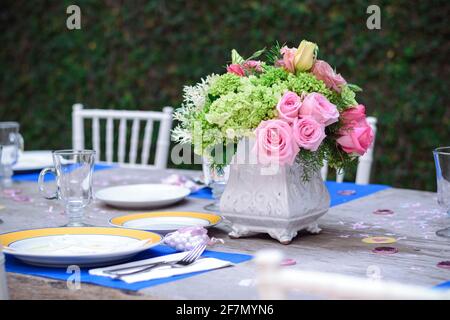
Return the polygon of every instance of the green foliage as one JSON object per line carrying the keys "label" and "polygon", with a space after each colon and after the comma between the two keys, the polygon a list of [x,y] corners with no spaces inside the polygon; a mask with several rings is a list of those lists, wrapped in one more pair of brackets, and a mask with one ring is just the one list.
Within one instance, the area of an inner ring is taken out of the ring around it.
{"label": "green foliage", "polygon": [[279,1],[149,1],[145,0],[125,1],[101,1],[87,0],[77,1],[82,13],[82,29],[70,31],[65,27],[66,9],[73,1],[48,1],[4,0],[1,5],[0,26],[0,68],[0,120],[16,120],[21,123],[27,149],[67,148],[71,146],[71,105],[79,101],[90,107],[159,110],[165,105],[179,106],[182,100],[182,89],[185,84],[193,84],[208,73],[224,73],[224,62],[229,60],[230,49],[236,48],[245,58],[263,46],[279,41],[295,48],[301,39],[308,39],[320,45],[319,58],[327,61],[350,82],[365,88],[358,96],[358,102],[363,103],[368,113],[379,118],[372,181],[401,187],[435,189],[434,168],[431,149],[450,142],[450,118],[448,50],[448,22],[449,3],[445,0],[418,1],[413,4],[407,0],[391,1],[381,0],[375,3],[381,7],[382,30],[370,30],[366,28],[368,1],[287,0]]}

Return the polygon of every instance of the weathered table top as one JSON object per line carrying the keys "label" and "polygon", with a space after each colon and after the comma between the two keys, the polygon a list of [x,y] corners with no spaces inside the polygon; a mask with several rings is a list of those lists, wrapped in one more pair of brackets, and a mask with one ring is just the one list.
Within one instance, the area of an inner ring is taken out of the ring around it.
{"label": "weathered table top", "polygon": [[[274,248],[281,250],[287,258],[295,259],[297,264],[288,268],[333,272],[364,277],[374,272],[383,279],[431,287],[450,279],[450,270],[438,268],[436,264],[443,260],[450,260],[450,240],[435,236],[435,231],[450,224],[450,220],[437,205],[434,193],[400,189],[389,189],[332,208],[319,221],[323,231],[317,235],[301,234],[289,245],[282,245],[265,235],[241,239],[230,239],[227,235],[227,227],[223,225],[210,229],[210,235],[225,239],[225,244],[217,245],[213,250],[252,254],[261,249]],[[67,289],[65,282],[16,274],[7,275],[11,299],[199,299],[258,299],[257,291],[250,281],[255,275],[254,264],[250,261],[233,267],[209,272],[185,279],[133,292],[82,284],[80,290],[72,291]],[[5,220],[0,226],[0,232],[6,232],[27,228],[60,226],[66,222],[61,205],[57,201],[44,200],[38,194],[36,183],[20,182],[13,187],[22,189],[24,194],[32,197],[32,203],[15,202],[0,194],[0,205],[5,207],[0,211],[0,219]],[[159,182],[161,178],[173,172],[200,176],[200,172],[172,170],[159,171],[116,168],[95,172],[94,188],[130,183]],[[86,209],[87,223],[107,227],[109,218],[131,212],[109,208],[95,202]],[[365,236],[394,236],[398,242],[389,245],[397,248],[400,252],[390,255],[375,254],[370,251],[377,246],[361,242]],[[208,200],[190,198],[165,210],[178,210],[201,211]],[[372,214],[375,209],[393,209],[394,214],[385,216]],[[293,298],[302,297],[294,294]]]}

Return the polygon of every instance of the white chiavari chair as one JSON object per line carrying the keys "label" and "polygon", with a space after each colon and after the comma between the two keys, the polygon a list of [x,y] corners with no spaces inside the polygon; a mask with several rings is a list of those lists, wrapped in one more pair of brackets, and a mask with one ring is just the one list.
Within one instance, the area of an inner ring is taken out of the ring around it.
{"label": "white chiavari chair", "polygon": [[[97,162],[110,164],[117,163],[122,166],[131,167],[153,168],[162,169],[167,167],[170,143],[170,132],[172,124],[172,117],[173,109],[170,107],[164,107],[162,112],[148,111],[124,110],[88,109],[84,109],[82,104],[73,104],[72,123],[72,143],[74,149],[85,149],[85,120],[90,120],[92,128],[92,147],[96,152]],[[154,164],[149,164],[151,154],[153,133],[156,122],[159,122],[159,127],[154,160]],[[101,139],[101,121],[106,122],[105,144],[105,148],[102,148]],[[118,122],[118,140],[116,144],[114,140],[115,126],[115,122]],[[129,144],[127,147],[127,136],[128,124],[131,124],[131,134]],[[141,127],[143,127],[143,139],[140,139],[141,135]],[[113,153],[117,144],[117,154]],[[138,148],[141,140],[141,148]],[[140,158],[138,153],[141,149]]]}
{"label": "white chiavari chair", "polygon": [[390,300],[420,300],[424,299],[439,300],[450,300],[450,290],[436,290],[431,288],[414,285],[409,285],[396,282],[382,280],[381,277],[376,278],[374,277],[366,278],[333,273],[295,269],[280,266],[283,256],[280,251],[272,249],[267,249],[256,253],[255,262],[257,269],[257,277],[255,282],[257,286],[259,297],[266,300],[283,300],[288,298],[290,293],[296,292],[311,297],[315,297],[331,299],[351,299]]}

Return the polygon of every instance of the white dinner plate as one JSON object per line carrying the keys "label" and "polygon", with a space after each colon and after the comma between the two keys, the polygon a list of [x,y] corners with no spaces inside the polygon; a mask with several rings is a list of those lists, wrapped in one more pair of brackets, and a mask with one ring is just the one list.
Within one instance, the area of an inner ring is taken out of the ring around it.
{"label": "white dinner plate", "polygon": [[88,266],[98,266],[111,264],[128,260],[136,254],[160,243],[162,237],[155,233],[144,231],[120,228],[102,227],[86,227],[76,228],[69,227],[65,228],[55,228],[33,229],[1,234],[0,241],[6,254],[12,255],[26,263],[39,266],[64,267],[69,265]]}
{"label": "white dinner plate", "polygon": [[53,167],[52,151],[26,151],[21,153],[20,154],[17,163],[13,166],[13,170],[17,172],[18,171],[27,171],[40,170],[46,167]]}
{"label": "white dinner plate", "polygon": [[96,198],[108,205],[120,208],[136,209],[153,208],[169,205],[177,202],[185,198],[190,194],[190,189],[178,186],[162,184],[137,184],[135,185],[127,185],[111,187],[99,190],[96,194]]}
{"label": "white dinner plate", "polygon": [[221,216],[215,214],[195,212],[166,211],[168,212],[153,212],[133,214],[112,218],[109,223],[114,226],[142,230],[153,231],[162,234],[166,234],[177,230],[181,228],[188,227],[199,226],[207,228],[215,225],[222,221]]}

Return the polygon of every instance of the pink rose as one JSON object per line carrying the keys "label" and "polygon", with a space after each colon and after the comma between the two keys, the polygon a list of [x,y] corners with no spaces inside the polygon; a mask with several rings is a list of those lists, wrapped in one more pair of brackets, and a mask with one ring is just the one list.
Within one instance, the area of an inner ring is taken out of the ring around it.
{"label": "pink rose", "polygon": [[357,123],[352,125],[355,126],[353,127],[358,126],[359,123],[363,127],[366,122],[366,116],[365,109],[364,105],[360,104],[348,109],[341,114],[341,119],[344,124],[344,125],[348,125],[352,123],[352,122],[356,122]]}
{"label": "pink rose", "polygon": [[287,91],[279,101],[277,105],[278,115],[279,119],[285,120],[291,123],[296,119],[297,119],[299,114],[299,110],[301,106],[301,99],[295,92]]}
{"label": "pink rose", "polygon": [[228,66],[227,67],[227,72],[230,73],[234,74],[238,76],[245,76],[245,72],[243,67],[239,64],[232,64]]}
{"label": "pink rose", "polygon": [[313,117],[309,116],[305,116],[295,120],[293,124],[293,136],[295,141],[299,147],[312,151],[317,151],[324,138],[326,137],[324,125],[316,121]]}
{"label": "pink rose", "polygon": [[344,151],[349,154],[353,153],[363,156],[372,143],[374,138],[374,134],[372,129],[365,119],[358,122],[357,121],[353,121],[341,128],[339,132],[341,136],[337,139],[337,143],[341,146]]}
{"label": "pink rose", "polygon": [[317,93],[309,93],[304,99],[301,107],[299,111],[299,116],[311,116],[317,121],[327,126],[338,121],[339,113],[335,105],[328,101],[326,97],[321,94]]}
{"label": "pink rose", "polygon": [[292,129],[287,122],[280,120],[268,120],[261,122],[256,130],[256,141],[254,150],[257,154],[258,161],[263,164],[276,163],[283,165],[287,164],[292,165],[299,150],[299,148],[292,137]]}
{"label": "pink rose", "polygon": [[250,61],[246,61],[243,65],[243,67],[245,70],[252,71],[261,72],[263,71],[261,66],[261,62],[260,61],[252,60],[248,60]]}
{"label": "pink rose", "polygon": [[321,80],[325,83],[327,87],[336,91],[336,92],[340,92],[343,85],[346,84],[346,80],[339,74],[336,74],[331,66],[326,62],[322,60],[317,60],[313,66],[311,71],[317,79]]}
{"label": "pink rose", "polygon": [[287,46],[283,46],[280,51],[284,58],[277,63],[282,66],[288,71],[292,73],[295,73],[295,62],[294,62],[296,51],[297,53],[297,48],[288,48]]}

